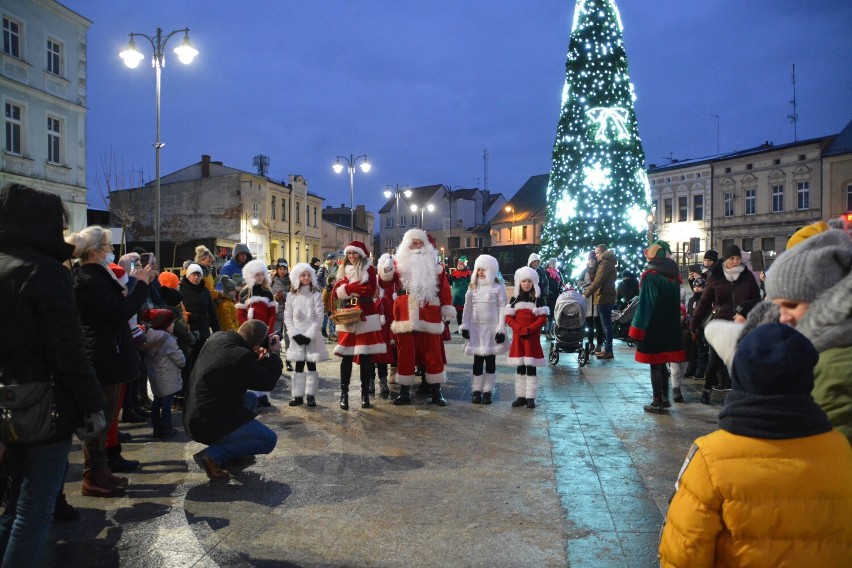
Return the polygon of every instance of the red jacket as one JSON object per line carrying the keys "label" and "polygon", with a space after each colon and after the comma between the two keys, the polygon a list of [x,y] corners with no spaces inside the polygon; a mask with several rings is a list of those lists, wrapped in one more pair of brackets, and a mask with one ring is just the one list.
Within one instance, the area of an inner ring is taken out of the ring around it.
{"label": "red jacket", "polygon": [[513,329],[513,335],[508,360],[510,365],[544,366],[546,362],[540,342],[540,330],[547,321],[549,309],[545,304],[544,298],[538,297],[535,302],[518,302],[514,297],[507,308],[505,320],[507,325]]}

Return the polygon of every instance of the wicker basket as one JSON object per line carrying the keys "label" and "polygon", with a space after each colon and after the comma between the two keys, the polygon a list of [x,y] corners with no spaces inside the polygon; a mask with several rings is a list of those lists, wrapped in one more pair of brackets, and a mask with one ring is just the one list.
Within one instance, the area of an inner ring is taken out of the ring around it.
{"label": "wicker basket", "polygon": [[335,325],[345,325],[360,321],[362,313],[362,309],[357,305],[357,298],[351,298],[349,304],[343,308],[335,309],[332,313],[329,319],[335,323]]}

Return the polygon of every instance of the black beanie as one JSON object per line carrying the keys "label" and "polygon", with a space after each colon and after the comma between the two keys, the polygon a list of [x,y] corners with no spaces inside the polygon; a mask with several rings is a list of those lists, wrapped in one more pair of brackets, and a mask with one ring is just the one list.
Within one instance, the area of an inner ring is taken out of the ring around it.
{"label": "black beanie", "polygon": [[159,291],[160,296],[164,303],[169,306],[174,307],[178,306],[183,300],[182,294],[179,290],[165,287],[161,287]]}
{"label": "black beanie", "polygon": [[740,257],[742,256],[741,249],[737,246],[732,244],[725,247],[723,253],[724,260],[735,256]]}
{"label": "black beanie", "polygon": [[742,340],[738,346],[733,362],[731,375],[732,383],[732,390],[762,395],[810,394],[813,388],[814,380],[813,370],[819,358],[818,352],[807,338],[792,327],[781,323],[766,323],[758,326]]}

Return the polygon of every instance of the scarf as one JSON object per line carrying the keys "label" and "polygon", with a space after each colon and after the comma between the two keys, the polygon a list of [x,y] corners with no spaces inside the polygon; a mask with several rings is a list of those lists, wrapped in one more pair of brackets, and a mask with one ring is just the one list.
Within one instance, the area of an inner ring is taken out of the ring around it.
{"label": "scarf", "polygon": [[723,265],[723,269],[724,275],[727,280],[732,283],[736,281],[745,268],[745,265],[741,264],[740,265],[729,269]]}
{"label": "scarf", "polygon": [[811,436],[831,431],[832,427],[823,411],[814,401],[810,394],[781,395],[759,395],[733,389],[726,397],[725,406],[719,414],[719,428],[737,435],[766,439],[790,439]]}

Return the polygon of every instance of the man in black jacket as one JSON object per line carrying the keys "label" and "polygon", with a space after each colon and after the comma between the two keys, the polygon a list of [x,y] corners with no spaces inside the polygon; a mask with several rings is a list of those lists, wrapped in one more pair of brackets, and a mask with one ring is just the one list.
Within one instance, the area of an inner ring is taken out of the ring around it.
{"label": "man in black jacket", "polygon": [[[73,430],[81,437],[95,437],[106,428],[104,396],[87,356],[70,273],[61,263],[69,259],[74,248],[63,241],[64,213],[60,197],[18,184],[8,184],[0,190],[0,309],[4,323],[0,328],[0,380],[9,389],[14,383],[53,382],[54,403],[57,416],[53,435],[39,443],[11,444],[12,432],[3,430],[8,443],[4,460],[11,483],[8,506],[0,519],[0,564],[7,566],[41,565],[52,514],[64,479]],[[13,393],[4,391],[4,398],[11,401]]]}
{"label": "man in black jacket", "polygon": [[270,336],[268,349],[260,346],[268,332],[266,324],[259,320],[248,320],[236,331],[215,332],[205,344],[192,371],[183,420],[186,433],[195,441],[209,446],[192,457],[206,473],[211,481],[227,481],[231,475],[224,468],[229,462],[246,459],[257,454],[270,454],[278,441],[276,434],[256,419],[257,396],[248,390],[271,391],[280,377],[283,365],[280,357],[281,343],[277,335]]}

